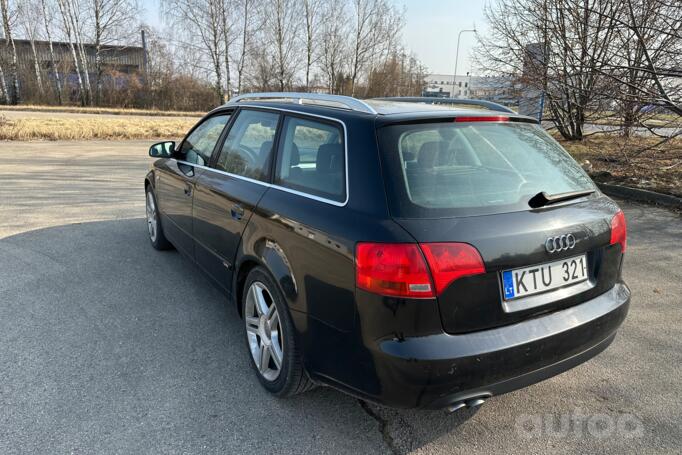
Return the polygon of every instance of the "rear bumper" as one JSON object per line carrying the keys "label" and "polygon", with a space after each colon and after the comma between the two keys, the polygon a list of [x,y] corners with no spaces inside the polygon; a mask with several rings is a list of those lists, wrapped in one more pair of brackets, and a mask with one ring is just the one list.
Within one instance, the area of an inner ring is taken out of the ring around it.
{"label": "rear bumper", "polygon": [[611,343],[629,308],[630,292],[625,284],[619,283],[609,291],[591,300],[569,308],[508,326],[460,335],[441,333],[422,337],[381,339],[366,347],[370,350],[379,387],[371,394],[354,391],[372,400],[397,407],[443,408],[461,400],[482,395],[499,395],[538,382],[567,370],[595,356]]}

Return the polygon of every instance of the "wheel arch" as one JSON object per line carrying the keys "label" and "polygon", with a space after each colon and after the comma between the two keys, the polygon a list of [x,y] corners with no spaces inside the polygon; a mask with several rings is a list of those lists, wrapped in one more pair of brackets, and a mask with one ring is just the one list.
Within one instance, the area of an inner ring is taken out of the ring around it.
{"label": "wheel arch", "polygon": [[284,298],[288,308],[290,309],[298,294],[297,282],[294,276],[294,272],[283,250],[277,243],[272,240],[266,239],[261,239],[253,244],[253,248],[249,248],[250,252],[240,252],[240,256],[236,264],[233,282],[234,298],[238,313],[243,318],[241,303],[243,295],[243,289],[247,276],[252,269],[259,266],[263,267],[270,275],[273,279]]}
{"label": "wheel arch", "polygon": [[153,177],[154,173],[153,171],[149,171],[145,177],[144,185],[145,191],[149,186],[150,188],[155,189],[154,185],[154,181]]}

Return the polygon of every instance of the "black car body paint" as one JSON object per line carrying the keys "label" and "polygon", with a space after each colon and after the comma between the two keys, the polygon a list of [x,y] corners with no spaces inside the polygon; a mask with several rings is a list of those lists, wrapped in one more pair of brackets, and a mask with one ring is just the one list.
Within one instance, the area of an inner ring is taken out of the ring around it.
{"label": "black car body paint", "polygon": [[[390,192],[395,191],[385,150],[381,149],[381,129],[387,125],[449,121],[458,116],[482,116],[481,111],[409,108],[400,105],[393,113],[390,103],[380,103],[384,111],[377,115],[327,107],[258,101],[224,106],[206,116],[229,112],[233,116],[218,140],[211,160],[200,165],[178,157],[157,159],[147,177],[158,199],[161,222],[169,240],[238,303],[246,271],[258,264],[268,269],[286,299],[304,355],[305,368],[312,379],[360,397],[398,407],[442,408],[468,397],[500,394],[547,378],[591,358],[610,344],[629,307],[630,294],[621,277],[622,253],[618,244],[611,244],[611,219],[619,210],[616,204],[598,191],[584,197],[539,208],[493,213],[435,217],[401,216],[393,210]],[[254,110],[334,123],[343,130],[346,201],[333,201],[273,185],[275,159],[281,151],[280,119],[266,178],[263,182],[215,169],[216,155],[240,110]],[[393,243],[465,242],[476,248],[485,264],[485,273],[457,279],[435,298],[404,298],[379,295],[356,288],[355,250],[358,242]],[[561,289],[526,298],[527,308],[511,311],[503,306],[500,272],[578,255],[587,254],[589,278],[583,291],[576,294]],[[543,247],[548,237],[571,233],[577,241],[573,249],[552,254]]]}

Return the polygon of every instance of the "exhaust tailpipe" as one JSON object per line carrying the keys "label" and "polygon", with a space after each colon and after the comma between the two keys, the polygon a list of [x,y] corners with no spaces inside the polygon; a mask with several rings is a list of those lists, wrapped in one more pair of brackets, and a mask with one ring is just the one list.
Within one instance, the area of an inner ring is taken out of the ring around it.
{"label": "exhaust tailpipe", "polygon": [[446,408],[446,412],[452,413],[463,408],[473,409],[479,407],[486,402],[490,395],[483,395],[481,396],[473,397],[468,399],[459,401],[454,403]]}

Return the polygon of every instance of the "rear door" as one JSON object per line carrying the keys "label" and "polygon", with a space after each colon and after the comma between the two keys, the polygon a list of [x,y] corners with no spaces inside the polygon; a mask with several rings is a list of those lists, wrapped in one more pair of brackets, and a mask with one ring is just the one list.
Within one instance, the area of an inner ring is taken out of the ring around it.
{"label": "rear door", "polygon": [[278,113],[268,111],[251,109],[241,109],[237,114],[223,143],[217,152],[217,156],[210,168],[196,180],[193,211],[197,262],[224,288],[229,289],[231,281],[234,260],[242,234],[258,202],[268,188],[272,163],[273,148],[280,117]]}
{"label": "rear door", "polygon": [[[611,222],[618,209],[614,203],[599,193],[577,163],[537,125],[499,121],[475,120],[464,122],[441,122],[388,126],[378,130],[392,216],[420,243],[466,243],[476,248],[485,266],[485,272],[453,280],[437,297],[444,329],[451,333],[461,333],[513,323],[542,313],[577,304],[594,297],[613,287],[620,274],[621,249],[619,245],[611,245]],[[551,195],[591,190],[591,194],[564,202],[532,209],[528,201],[542,190]]]}
{"label": "rear door", "polygon": [[229,113],[220,113],[204,119],[194,127],[180,145],[174,159],[166,160],[163,165],[157,167],[158,171],[155,190],[159,207],[163,217],[162,221],[164,230],[175,246],[192,257],[194,256],[192,208],[194,185],[198,176],[203,172],[202,167],[207,166],[220,136],[229,118]]}

